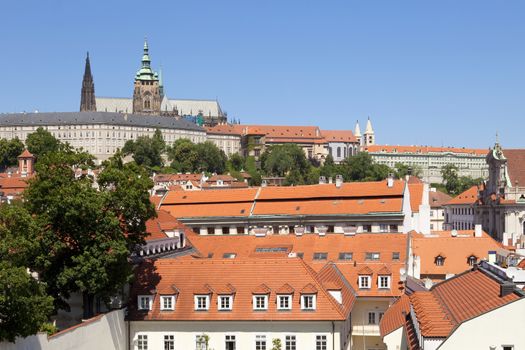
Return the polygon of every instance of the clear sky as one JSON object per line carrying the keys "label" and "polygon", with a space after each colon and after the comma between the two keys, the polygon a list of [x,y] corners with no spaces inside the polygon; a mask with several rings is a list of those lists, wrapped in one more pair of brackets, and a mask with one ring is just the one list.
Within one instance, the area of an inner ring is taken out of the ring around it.
{"label": "clear sky", "polygon": [[134,74],[139,67],[144,36],[148,38],[153,67],[162,66],[166,93],[169,97],[218,99],[229,117],[240,118],[242,123],[316,125],[328,129],[353,129],[358,118],[363,131],[367,116],[371,116],[378,144],[390,144],[480,147],[485,148],[493,144],[498,131],[503,147],[524,147],[523,126],[525,119],[525,0],[442,0],[436,1],[370,0],[353,1],[230,0],[126,1],[19,0],[2,2],[0,18],[0,112],[43,111],[75,111],[79,109],[81,82],[86,51],[90,52],[97,96],[129,97],[132,93]]}

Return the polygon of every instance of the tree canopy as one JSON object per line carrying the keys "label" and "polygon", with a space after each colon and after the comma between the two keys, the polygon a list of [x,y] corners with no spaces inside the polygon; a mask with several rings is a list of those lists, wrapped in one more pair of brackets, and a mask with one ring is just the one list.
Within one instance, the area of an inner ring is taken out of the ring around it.
{"label": "tree canopy", "polygon": [[49,132],[41,127],[39,127],[36,131],[28,135],[26,139],[26,144],[27,148],[37,159],[42,156],[48,153],[57,151],[59,149],[61,142],[57,139]]}
{"label": "tree canopy", "polygon": [[142,165],[149,168],[154,167],[161,167],[163,164],[162,155],[166,148],[166,144],[159,129],[157,129],[152,137],[146,136],[141,136],[134,140],[128,140],[125,144],[122,150],[124,155],[132,155],[133,159],[138,165]]}
{"label": "tree canopy", "polygon": [[447,164],[442,168],[441,173],[445,187],[447,193],[454,196],[458,195],[474,185],[479,184],[484,180],[480,178],[474,179],[471,177],[458,175],[458,167],[452,164]]}
{"label": "tree canopy", "polygon": [[226,166],[227,158],[224,152],[211,142],[207,142],[196,144],[187,139],[179,139],[167,150],[168,158],[171,162],[171,168],[172,168],[179,172],[199,172],[222,173],[226,170]]}
{"label": "tree canopy", "polygon": [[0,342],[5,340],[13,342],[17,336],[24,337],[34,334],[42,329],[53,309],[53,299],[46,294],[45,285],[34,278],[27,271],[27,263],[33,259],[36,250],[37,240],[37,227],[32,217],[20,203],[0,205],[0,325]]}
{"label": "tree canopy", "polygon": [[3,169],[10,166],[16,165],[18,161],[18,156],[22,153],[24,149],[24,144],[17,138],[9,140],[4,139],[0,139],[0,168]]}
{"label": "tree canopy", "polygon": [[261,167],[267,175],[274,176],[287,176],[293,169],[296,174],[302,176],[308,172],[310,165],[303,150],[298,146],[294,144],[286,144],[282,145],[275,145],[267,148],[261,156]]}
{"label": "tree canopy", "polygon": [[98,176],[98,182],[86,174],[79,177],[75,175],[75,169],[92,166],[92,156],[67,148],[61,151],[45,154],[36,165],[37,174],[24,193],[25,203],[30,213],[35,216],[39,231],[39,253],[34,262],[34,268],[47,285],[47,291],[55,300],[55,308],[69,309],[66,300],[74,292],[84,293],[84,317],[93,316],[93,301],[95,295],[107,301],[109,297],[116,294],[131,278],[131,268],[128,262],[130,251],[138,243],[143,243],[145,234],[145,222],[156,214],[149,200],[148,189],[152,187],[152,182],[145,171],[134,163],[124,164],[120,152],[104,164],[104,168]]}
{"label": "tree canopy", "polygon": [[346,158],[340,165],[341,174],[342,174],[345,181],[379,181],[385,179],[391,171],[389,167],[383,164],[377,164],[368,152],[361,152],[356,155]]}

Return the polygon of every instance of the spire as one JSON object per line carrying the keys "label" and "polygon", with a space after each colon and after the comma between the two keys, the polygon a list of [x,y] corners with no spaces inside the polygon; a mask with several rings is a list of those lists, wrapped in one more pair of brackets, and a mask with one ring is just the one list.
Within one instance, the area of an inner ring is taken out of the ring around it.
{"label": "spire", "polygon": [[94,84],[90,66],[89,51],[86,56],[84,76],[83,77],[81,92],[81,100],[80,111],[96,111],[96,107],[95,94]]}
{"label": "spire", "polygon": [[164,95],[164,89],[162,75],[162,66],[161,64],[158,75],[159,83],[159,91],[161,99],[163,99]]}
{"label": "spire", "polygon": [[367,123],[366,125],[365,134],[372,134],[374,133],[370,119],[370,117],[368,117]]}
{"label": "spire", "polygon": [[149,68],[150,66],[151,61],[149,57],[149,50],[147,40],[147,38],[145,38],[143,52],[142,63],[142,67],[145,68]]}
{"label": "spire", "polygon": [[146,80],[151,81],[158,81],[158,74],[151,69],[151,60],[149,54],[149,49],[146,37],[145,39],[143,50],[143,54],[141,62],[142,62],[140,70],[136,74],[135,80],[144,81]]}
{"label": "spire", "polygon": [[355,137],[360,137],[362,136],[361,133],[358,119],[356,122],[354,134]]}

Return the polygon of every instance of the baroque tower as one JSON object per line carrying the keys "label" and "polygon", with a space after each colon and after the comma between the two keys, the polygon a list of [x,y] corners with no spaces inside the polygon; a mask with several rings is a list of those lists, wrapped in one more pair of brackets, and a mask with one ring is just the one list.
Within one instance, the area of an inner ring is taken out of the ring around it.
{"label": "baroque tower", "polygon": [[86,111],[96,111],[95,92],[93,79],[90,66],[89,53],[87,53],[85,65],[85,70],[82,83],[81,94],[81,99],[80,110],[81,112]]}
{"label": "baroque tower", "polygon": [[144,43],[144,50],[142,60],[142,65],[139,71],[137,71],[134,84],[133,103],[133,113],[140,114],[144,114],[159,115],[161,108],[161,94],[158,74],[151,69],[151,61],[149,56],[147,40]]}
{"label": "baroque tower", "polygon": [[368,146],[376,144],[375,143],[375,136],[370,119],[370,117],[368,117],[368,118],[365,131],[363,135],[364,137],[364,146]]}

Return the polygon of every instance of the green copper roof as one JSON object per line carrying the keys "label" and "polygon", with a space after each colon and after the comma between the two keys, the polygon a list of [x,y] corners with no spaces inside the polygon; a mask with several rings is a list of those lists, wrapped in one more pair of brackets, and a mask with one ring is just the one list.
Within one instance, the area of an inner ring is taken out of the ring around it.
{"label": "green copper roof", "polygon": [[151,67],[151,60],[149,56],[149,50],[147,42],[145,39],[142,60],[142,67],[137,71],[136,75],[135,80],[139,80],[158,81],[158,77],[157,73],[152,70]]}

